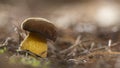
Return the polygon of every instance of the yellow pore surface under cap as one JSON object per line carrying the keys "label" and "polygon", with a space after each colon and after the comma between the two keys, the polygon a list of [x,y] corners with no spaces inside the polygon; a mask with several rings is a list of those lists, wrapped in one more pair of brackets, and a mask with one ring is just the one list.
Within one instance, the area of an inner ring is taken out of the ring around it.
{"label": "yellow pore surface under cap", "polygon": [[34,54],[35,54],[43,58],[45,58],[47,55],[47,48],[48,50],[47,44],[47,40],[43,37],[39,35],[34,33],[30,33],[26,38],[27,39],[23,39],[25,40],[21,43],[20,48],[22,50],[28,50]]}

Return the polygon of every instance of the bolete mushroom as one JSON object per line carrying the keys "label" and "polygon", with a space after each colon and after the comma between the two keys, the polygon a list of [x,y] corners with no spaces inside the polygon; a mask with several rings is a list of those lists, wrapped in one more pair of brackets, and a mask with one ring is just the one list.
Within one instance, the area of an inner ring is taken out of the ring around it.
{"label": "bolete mushroom", "polygon": [[56,27],[51,23],[49,23],[51,22],[43,18],[29,18],[25,20],[22,24],[22,29],[27,30],[25,31],[29,31],[29,34],[27,36],[22,42],[20,46],[20,50],[27,50],[31,52],[36,55],[41,56],[39,57],[45,58],[47,55],[48,46],[47,45],[47,39],[54,41],[56,40],[57,34]]}

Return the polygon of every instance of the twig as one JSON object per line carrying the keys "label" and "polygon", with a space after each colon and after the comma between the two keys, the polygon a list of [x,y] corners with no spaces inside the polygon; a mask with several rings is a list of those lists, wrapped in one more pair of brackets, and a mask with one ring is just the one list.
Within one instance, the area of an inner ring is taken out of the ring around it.
{"label": "twig", "polygon": [[76,54],[77,49],[75,48],[66,56],[75,56]]}
{"label": "twig", "polygon": [[[119,57],[120,53],[120,52],[115,52],[101,51],[96,51],[98,52],[88,53],[89,54],[82,56],[80,56],[77,58],[71,60],[78,64],[81,63],[86,63],[87,62],[88,63],[92,61],[94,60],[92,59],[98,59],[98,57],[102,57],[100,56],[104,57],[108,56],[106,57],[111,56],[117,56],[118,55]],[[71,61],[70,59],[69,61]]]}
{"label": "twig", "polygon": [[0,48],[3,47],[7,46],[8,45],[8,41],[12,39],[9,37],[8,37],[3,44],[0,44]]}
{"label": "twig", "polygon": [[59,53],[62,53],[60,54],[65,53],[69,51],[75,47],[81,42],[80,39],[82,37],[78,36],[75,42],[75,44],[74,44],[68,48],[64,50],[63,50]]}
{"label": "twig", "polygon": [[95,52],[89,53],[86,55],[78,57],[81,58],[93,56],[102,56],[115,55],[120,55],[120,52],[114,52],[102,51],[99,51]]}
{"label": "twig", "polygon": [[[100,50],[105,49],[109,46],[104,46],[103,47],[92,49],[91,52],[97,51]],[[110,45],[112,47],[116,46],[116,45],[120,44],[120,42],[116,43],[114,43]]]}
{"label": "twig", "polygon": [[22,39],[23,41],[24,36],[23,38],[23,34],[26,34],[26,32],[25,32],[18,26],[14,24],[13,24],[15,29],[14,29],[18,35],[19,41],[18,39],[18,44],[22,43],[21,42]]}
{"label": "twig", "polygon": [[111,52],[111,45],[112,41],[111,38],[108,42],[108,47],[107,48],[108,52]]}
{"label": "twig", "polygon": [[92,42],[89,50],[90,52],[92,50],[95,44],[96,43]]}

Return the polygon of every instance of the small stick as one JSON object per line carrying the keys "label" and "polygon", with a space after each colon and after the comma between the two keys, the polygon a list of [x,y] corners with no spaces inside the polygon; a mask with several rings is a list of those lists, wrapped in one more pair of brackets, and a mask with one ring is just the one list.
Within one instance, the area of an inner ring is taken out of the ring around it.
{"label": "small stick", "polygon": [[82,37],[78,36],[75,42],[75,44],[74,44],[68,48],[60,52],[61,53],[65,53],[69,51],[75,47],[81,42],[80,39]]}
{"label": "small stick", "polygon": [[107,48],[108,52],[111,52],[111,45],[112,41],[111,38],[108,42],[108,47]]}
{"label": "small stick", "polygon": [[1,43],[0,46],[1,47],[7,46],[9,40],[11,40],[11,38],[9,36],[2,45]]}
{"label": "small stick", "polygon": [[[92,49],[91,52],[97,51],[100,50],[105,49],[109,46],[104,46],[103,47]],[[116,43],[114,43],[110,45],[112,47],[116,46],[116,45],[120,44],[120,42]]]}
{"label": "small stick", "polygon": [[92,42],[89,50],[90,52],[92,50],[95,44],[96,43]]}

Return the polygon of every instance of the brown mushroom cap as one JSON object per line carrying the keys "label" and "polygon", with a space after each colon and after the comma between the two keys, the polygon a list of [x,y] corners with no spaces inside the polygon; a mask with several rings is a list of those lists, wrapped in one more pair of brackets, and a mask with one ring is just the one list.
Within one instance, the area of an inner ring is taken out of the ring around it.
{"label": "brown mushroom cap", "polygon": [[45,37],[48,39],[55,41],[57,36],[57,34],[56,27],[51,23],[47,20],[42,18],[29,18],[25,20],[22,25],[22,28],[27,31],[36,33]]}

